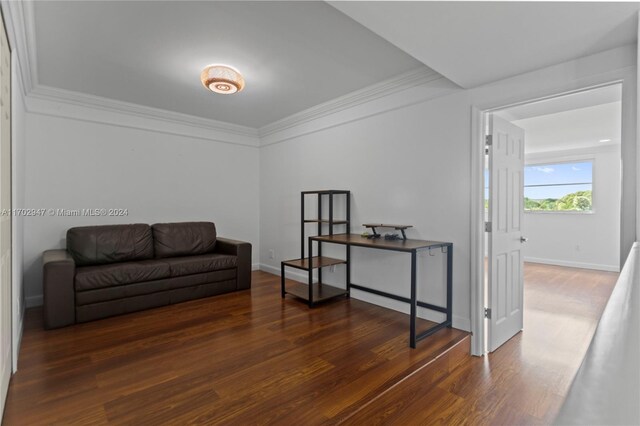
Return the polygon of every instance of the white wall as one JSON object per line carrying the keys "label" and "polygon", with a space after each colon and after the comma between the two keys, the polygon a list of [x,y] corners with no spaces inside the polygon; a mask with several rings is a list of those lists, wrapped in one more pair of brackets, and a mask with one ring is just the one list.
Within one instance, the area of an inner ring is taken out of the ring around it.
{"label": "white wall", "polygon": [[[457,107],[469,99],[462,93],[356,121],[261,148],[261,261],[265,270],[278,273],[280,260],[299,257],[300,191],[319,189],[347,189],[352,191],[351,232],[364,232],[360,224],[370,222],[410,224],[416,228],[407,231],[409,238],[428,239],[453,242],[455,271],[454,278],[454,303],[458,326],[468,327],[469,237],[469,140],[463,136],[469,129],[469,111]],[[352,282],[369,286],[409,297],[409,255],[352,248]],[[440,253],[422,253],[419,257],[418,278],[422,285],[418,294],[425,302],[444,304],[444,255]],[[343,269],[334,274],[326,274],[330,282],[344,282]],[[376,296],[354,291],[353,296],[368,300],[379,300]],[[443,126],[440,122],[444,114],[451,124],[460,122],[460,126]],[[266,255],[271,248],[275,251],[275,260],[268,259]],[[338,256],[345,251],[339,246],[334,251]],[[390,304],[397,308],[403,308],[404,304]],[[325,253],[329,254],[329,246],[325,244]],[[379,302],[389,304],[385,298]]]}
{"label": "white wall", "polygon": [[[264,133],[259,151],[250,143],[241,145],[203,136],[204,129],[176,133],[160,120],[142,125],[136,116],[111,115],[97,109],[89,112],[79,106],[27,98],[26,190],[24,206],[35,208],[59,208],[125,207],[131,212],[127,218],[28,218],[24,224],[25,292],[30,306],[41,302],[41,251],[62,246],[65,230],[72,226],[93,223],[121,223],[178,220],[215,220],[222,235],[248,240],[254,244],[254,256],[266,271],[279,272],[279,260],[299,256],[299,190],[321,188],[345,188],[353,191],[352,218],[355,232],[361,222],[376,220],[414,224],[411,237],[446,240],[454,242],[454,326],[469,329],[470,305],[471,207],[471,117],[471,107],[492,108],[622,79],[623,83],[623,149],[626,203],[622,213],[622,225],[632,241],[635,234],[636,83],[635,46],[627,46],[470,90],[461,90],[443,78],[317,118]],[[405,295],[408,291],[408,259],[400,254],[354,250],[353,281]],[[420,294],[426,302],[443,303],[443,256],[422,257],[419,278],[428,294]],[[354,296],[405,311],[405,306],[354,291]],[[342,269],[327,278],[339,282]],[[268,259],[268,249],[274,249],[275,259]],[[631,244],[623,239],[622,248]]]}
{"label": "white wall", "polygon": [[[635,237],[636,241],[640,241],[640,173],[637,173],[637,180],[636,192],[637,200],[637,209],[636,222],[637,224]],[[638,81],[640,81],[640,12],[638,15],[638,34],[636,46],[636,76]],[[636,114],[635,119],[636,123],[640,123],[640,85],[637,85],[636,110]],[[636,142],[638,149],[636,153],[636,160],[640,165],[640,132],[638,132]]]}
{"label": "white wall", "polygon": [[[621,48],[536,71],[471,90],[456,89],[450,86],[434,99],[426,87],[415,88],[310,122],[305,122],[264,137],[261,152],[261,263],[264,270],[278,273],[280,260],[299,256],[299,191],[326,188],[349,189],[353,192],[352,231],[360,231],[358,225],[367,221],[375,221],[412,224],[411,237],[454,242],[454,326],[469,329],[471,314],[471,287],[475,278],[470,272],[471,240],[471,189],[477,177],[471,175],[472,142],[471,119],[472,105],[482,109],[495,108],[618,80],[623,80],[623,155],[625,159],[625,203],[622,222],[627,234],[635,235],[636,81],[635,45]],[[407,295],[408,290],[408,259],[399,255],[356,249],[353,258],[353,282]],[[427,260],[427,269],[419,269],[419,279],[423,287],[423,299],[439,304],[443,296],[442,258],[435,256]],[[407,307],[377,298],[379,304],[407,311]],[[356,299],[377,300],[370,295],[354,292]],[[447,86],[440,80],[428,84],[431,88]],[[627,250],[631,247],[632,237],[621,242]],[[341,271],[328,278],[340,283]],[[268,259],[267,252],[274,249],[276,259]]]}
{"label": "white wall", "polygon": [[[12,191],[12,208],[17,209],[25,207],[25,161],[26,139],[26,112],[24,100],[22,83],[18,69],[18,57],[14,52],[12,56]],[[13,301],[12,310],[12,322],[13,370],[17,371],[18,354],[22,334],[24,310],[23,267],[24,231],[24,217],[14,216],[12,223],[12,296]]]}
{"label": "white wall", "polygon": [[161,131],[146,130],[154,127],[152,120],[132,117],[120,120],[117,115],[75,106],[75,119],[59,112],[69,106],[38,102],[28,97],[26,160],[25,207],[46,209],[121,208],[128,209],[128,217],[27,217],[24,222],[24,283],[27,306],[42,304],[41,254],[45,250],[63,247],[66,231],[69,227],[96,224],[133,223],[148,223],[199,220],[216,222],[218,235],[251,242],[256,262],[259,243],[259,197],[258,193],[259,153],[256,146],[227,143],[179,134],[163,129],[168,124],[158,121],[155,126]]}
{"label": "white wall", "polygon": [[619,254],[620,224],[620,151],[619,146],[615,145],[600,149],[585,149],[569,151],[530,154],[525,158],[528,164],[589,160],[593,160],[593,212],[588,214],[565,212],[524,212],[524,233],[530,239],[524,247],[525,261],[619,272],[620,258]]}

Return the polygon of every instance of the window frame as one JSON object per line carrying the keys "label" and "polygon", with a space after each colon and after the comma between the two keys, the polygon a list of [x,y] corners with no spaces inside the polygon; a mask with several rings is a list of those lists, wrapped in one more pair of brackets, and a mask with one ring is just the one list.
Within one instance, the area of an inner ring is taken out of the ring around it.
{"label": "window frame", "polygon": [[524,167],[543,166],[550,166],[558,164],[566,164],[590,162],[592,166],[591,184],[592,188],[592,203],[591,210],[587,211],[571,210],[528,210],[525,208],[524,197],[524,190],[526,186],[523,169],[523,212],[526,214],[546,214],[591,215],[596,213],[596,199],[594,187],[595,187],[596,175],[596,158],[592,154],[587,156],[565,157],[561,159],[550,159],[546,160],[542,159],[537,159],[529,161],[525,161]]}

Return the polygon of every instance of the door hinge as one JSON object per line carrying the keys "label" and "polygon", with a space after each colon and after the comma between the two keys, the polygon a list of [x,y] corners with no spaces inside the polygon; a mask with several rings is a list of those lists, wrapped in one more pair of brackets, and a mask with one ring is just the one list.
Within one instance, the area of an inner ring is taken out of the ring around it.
{"label": "door hinge", "polygon": [[492,232],[492,222],[485,222],[485,232]]}
{"label": "door hinge", "polygon": [[491,319],[491,309],[489,308],[485,308],[484,311],[484,317],[488,319]]}
{"label": "door hinge", "polygon": [[492,135],[486,135],[485,140],[485,145],[488,146],[492,146]]}

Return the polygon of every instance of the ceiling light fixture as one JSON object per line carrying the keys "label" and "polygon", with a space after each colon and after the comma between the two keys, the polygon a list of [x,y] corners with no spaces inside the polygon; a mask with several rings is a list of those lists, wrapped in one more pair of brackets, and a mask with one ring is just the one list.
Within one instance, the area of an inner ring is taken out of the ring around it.
{"label": "ceiling light fixture", "polygon": [[244,79],[240,73],[235,69],[226,65],[209,65],[201,72],[201,83],[207,88],[216,93],[223,94],[231,94],[242,91],[245,85]]}
{"label": "ceiling light fixture", "polygon": [[599,140],[600,143],[604,143],[611,142],[611,139],[603,139]]}

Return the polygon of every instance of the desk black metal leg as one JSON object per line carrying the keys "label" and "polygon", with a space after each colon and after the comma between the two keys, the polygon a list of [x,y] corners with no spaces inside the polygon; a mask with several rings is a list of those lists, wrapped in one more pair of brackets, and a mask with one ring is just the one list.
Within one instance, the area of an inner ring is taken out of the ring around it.
{"label": "desk black metal leg", "polygon": [[285,296],[285,267],[284,263],[281,263],[281,296],[284,300]]}
{"label": "desk black metal leg", "polygon": [[308,267],[309,265],[308,274],[308,303],[310,307],[313,307],[314,302],[313,301],[313,268],[311,267],[312,263],[313,249],[312,241],[310,238],[308,241]]}
{"label": "desk black metal leg", "polygon": [[411,253],[411,290],[410,313],[410,348],[416,348],[416,326],[417,304],[416,272],[416,259],[417,255],[415,249]]}
{"label": "desk black metal leg", "polygon": [[446,315],[446,319],[448,323],[448,327],[451,328],[452,326],[452,270],[453,248],[453,244],[450,244],[447,248],[447,297],[446,306],[447,310]]}
{"label": "desk black metal leg", "polygon": [[[318,210],[317,217],[319,221],[322,217],[322,195],[318,193]],[[322,243],[318,241],[317,247],[318,257],[322,257]],[[322,284],[322,268],[318,268],[317,272],[318,282]],[[317,225],[317,234],[322,236],[322,223],[320,220]],[[330,223],[330,228],[332,227]]]}
{"label": "desk black metal leg", "polygon": [[346,248],[346,287],[347,293],[345,297],[350,298],[351,276],[351,247],[347,245]]}

